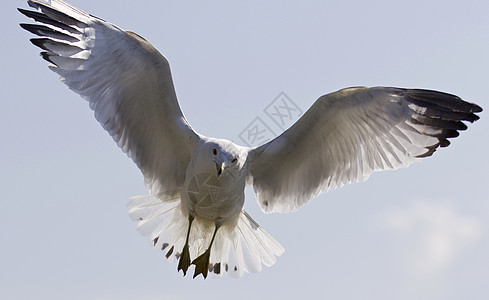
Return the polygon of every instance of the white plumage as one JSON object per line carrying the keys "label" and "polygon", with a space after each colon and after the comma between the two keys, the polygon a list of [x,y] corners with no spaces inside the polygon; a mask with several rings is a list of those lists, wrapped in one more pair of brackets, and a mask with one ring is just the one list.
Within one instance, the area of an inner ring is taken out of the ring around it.
{"label": "white plumage", "polygon": [[168,62],[151,44],[137,34],[123,30],[110,23],[86,13],[61,0],[45,2],[34,0],[27,3],[39,11],[18,10],[40,24],[20,24],[23,28],[42,37],[30,40],[43,50],[42,57],[51,63],[49,68],[60,75],[61,80],[71,89],[87,100],[97,119],[118,145],[141,169],[151,195],[133,198],[129,204],[129,216],[136,221],[139,232],[150,238],[154,246],[162,250],[170,261],[178,261],[178,269],[185,273],[195,265],[194,277],[201,273],[205,278],[209,272],[218,275],[225,273],[238,277],[247,272],[259,272],[263,265],[272,266],[284,251],[281,245],[266,232],[243,210],[245,185],[252,185],[264,212],[288,212],[296,210],[317,194],[350,183],[364,181],[375,171],[404,167],[421,158],[432,155],[437,148],[449,146],[447,138],[458,137],[458,131],[468,128],[462,121],[474,122],[482,109],[453,95],[435,91],[379,87],[375,88],[358,87],[345,89],[320,97],[296,123],[277,138],[257,148],[242,147],[226,140],[205,137],[193,130],[183,115],[177,100]]}

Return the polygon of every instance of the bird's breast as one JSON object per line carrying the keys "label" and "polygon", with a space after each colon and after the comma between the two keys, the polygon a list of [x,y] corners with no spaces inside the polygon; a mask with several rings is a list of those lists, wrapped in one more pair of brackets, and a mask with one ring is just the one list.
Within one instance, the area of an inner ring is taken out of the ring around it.
{"label": "bird's breast", "polygon": [[199,173],[187,179],[184,188],[182,200],[190,213],[196,216],[215,221],[223,221],[234,217],[240,213],[244,203],[244,180],[243,184],[235,178],[222,177],[218,178],[215,174],[209,173]]}

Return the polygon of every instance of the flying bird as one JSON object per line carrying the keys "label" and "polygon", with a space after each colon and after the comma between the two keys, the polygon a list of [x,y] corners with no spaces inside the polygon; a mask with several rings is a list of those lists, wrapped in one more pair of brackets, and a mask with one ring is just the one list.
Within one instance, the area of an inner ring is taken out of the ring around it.
{"label": "flying bird", "polygon": [[142,234],[148,236],[153,246],[161,250],[169,261],[178,261],[177,270],[185,274],[193,268],[194,278],[200,274],[205,278],[211,273],[220,276],[225,273],[237,277],[250,272],[260,272],[262,265],[271,266],[284,251],[283,247],[243,210],[245,186],[253,186],[259,206],[266,213],[295,211],[320,193],[351,183],[364,181],[375,171],[401,168],[431,155],[440,147],[447,147],[450,143],[447,139],[456,137],[467,127],[463,121],[474,122],[482,110],[478,105],[469,103],[454,95],[430,90],[383,87],[356,87],[343,89],[320,97],[298,121],[276,138],[258,147],[244,147],[227,140],[203,136],[193,129],[181,111],[173,83],[168,61],[144,38],[132,31],[125,31],[113,24],[89,14],[61,0],[42,1],[32,0],[27,3],[36,10],[18,10],[37,23],[21,24],[22,28],[41,37],[31,39],[32,43],[43,50],[40,56],[50,63],[48,68],[60,75],[60,80],[87,101],[97,120],[126,154],[135,162],[142,172],[150,195],[133,198],[129,204],[129,214]]}

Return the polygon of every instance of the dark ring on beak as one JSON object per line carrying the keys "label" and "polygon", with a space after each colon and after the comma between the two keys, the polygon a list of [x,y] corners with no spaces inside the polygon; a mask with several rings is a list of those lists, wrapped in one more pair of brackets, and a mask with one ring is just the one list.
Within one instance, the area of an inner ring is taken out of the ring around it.
{"label": "dark ring on beak", "polygon": [[215,161],[216,166],[217,174],[218,179],[222,174],[224,168],[223,167],[224,163],[220,164],[219,164],[216,162]]}

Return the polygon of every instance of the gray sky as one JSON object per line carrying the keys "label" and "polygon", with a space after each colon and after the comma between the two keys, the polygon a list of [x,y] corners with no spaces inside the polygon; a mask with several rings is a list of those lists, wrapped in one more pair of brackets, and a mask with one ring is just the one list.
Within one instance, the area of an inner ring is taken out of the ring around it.
{"label": "gray sky", "polygon": [[[14,9],[27,6],[24,1],[7,1],[3,6],[2,28],[6,34],[1,48],[2,68],[0,73],[3,95],[0,134],[2,138],[0,178],[2,197],[0,215],[0,299],[196,299],[214,299],[218,296],[235,299],[295,299],[312,296],[331,299],[487,299],[489,292],[489,207],[487,187],[489,121],[485,114],[446,149],[441,149],[432,157],[407,169],[377,173],[364,183],[352,185],[318,196],[296,213],[284,215],[265,215],[259,209],[252,192],[248,191],[245,207],[251,216],[283,245],[286,251],[274,266],[238,279],[224,277],[218,280],[185,277],[141,236],[128,216],[126,207],[129,197],[147,193],[140,172],[96,122],[86,102],[60,83],[28,41],[33,36],[19,28],[18,23],[28,21]],[[186,117],[195,129],[204,135],[227,138],[242,144],[238,136],[254,118],[261,117],[274,131],[279,131],[263,111],[283,90],[304,112],[321,95],[346,87],[359,85],[428,88],[453,93],[488,110],[489,28],[488,1],[213,1],[118,1],[72,0],[73,4],[88,12],[141,35],[154,44],[170,61],[179,100]]]}

